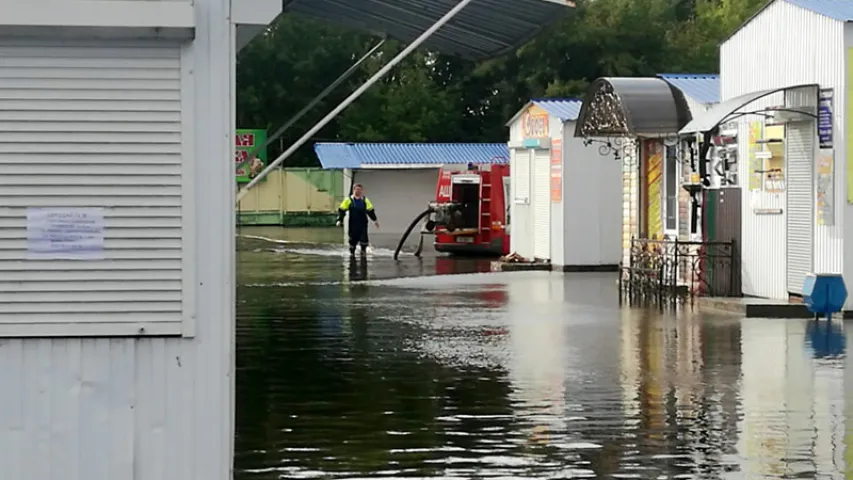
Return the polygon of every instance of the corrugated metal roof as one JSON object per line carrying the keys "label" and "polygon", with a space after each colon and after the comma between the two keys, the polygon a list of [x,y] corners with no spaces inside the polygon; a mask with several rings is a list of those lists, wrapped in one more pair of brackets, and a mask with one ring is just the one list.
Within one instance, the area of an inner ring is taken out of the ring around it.
{"label": "corrugated metal roof", "polygon": [[853,21],[853,1],[849,0],[784,0],[789,3],[825,16],[841,21]]}
{"label": "corrugated metal roof", "polygon": [[[497,56],[514,49],[532,38],[544,27],[571,11],[572,2],[565,0],[475,0],[423,44],[425,48],[472,59],[480,59]],[[458,0],[332,0],[283,0],[285,10],[338,24],[347,27],[389,36],[405,43],[410,43],[457,4]]]}
{"label": "corrugated metal roof", "polygon": [[583,103],[583,99],[571,98],[564,98],[562,99],[532,99],[531,102],[543,109],[550,115],[559,118],[564,122],[577,120]]}
{"label": "corrugated metal roof", "polygon": [[323,168],[328,169],[356,169],[369,165],[384,165],[389,166],[400,165],[403,169],[407,165],[419,165],[465,164],[469,163],[480,164],[503,164],[508,162],[509,152],[507,145],[502,143],[315,143],[314,150]]}
{"label": "corrugated metal roof", "polygon": [[720,99],[720,79],[718,74],[658,74],[657,76],[682,91],[685,95],[702,104],[712,104],[719,103]]}

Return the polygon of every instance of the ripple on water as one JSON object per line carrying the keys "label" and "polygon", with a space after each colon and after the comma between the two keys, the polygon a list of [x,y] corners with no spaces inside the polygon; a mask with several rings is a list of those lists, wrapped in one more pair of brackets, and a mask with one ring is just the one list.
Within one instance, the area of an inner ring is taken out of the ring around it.
{"label": "ripple on water", "polygon": [[270,251],[245,253],[258,271],[245,273],[239,291],[238,318],[236,480],[292,478],[683,478],[843,478],[844,435],[847,355],[838,352],[848,330],[843,323],[819,332],[833,341],[816,337],[807,320],[733,320],[702,314],[669,315],[617,307],[614,277],[596,274],[583,276],[546,273],[435,275],[443,271],[460,271],[442,259],[405,260],[398,265],[381,253],[369,258],[367,279],[353,282],[339,245],[275,242]]}

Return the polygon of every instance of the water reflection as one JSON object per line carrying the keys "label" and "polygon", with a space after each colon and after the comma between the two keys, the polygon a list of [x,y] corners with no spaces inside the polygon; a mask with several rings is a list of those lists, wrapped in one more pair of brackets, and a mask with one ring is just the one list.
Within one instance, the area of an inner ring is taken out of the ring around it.
{"label": "water reflection", "polygon": [[[844,400],[853,383],[846,355],[849,323],[806,320],[742,319],[685,312],[676,315],[617,308],[615,278],[606,274],[567,275],[542,272],[485,275],[487,263],[466,263],[443,258],[393,260],[377,254],[354,264],[336,254],[256,251],[254,246],[240,254],[258,269],[241,266],[238,312],[238,396],[237,479],[365,477],[514,478],[844,478],[852,471],[853,403]],[[338,246],[316,245],[314,251],[332,252]]]}
{"label": "water reflection", "polygon": [[366,255],[357,257],[354,256],[349,258],[348,265],[348,278],[350,282],[359,281],[363,281],[368,279],[368,264]]}
{"label": "water reflection", "polygon": [[844,356],[846,344],[846,339],[842,323],[836,321],[812,320],[807,325],[806,337],[807,341],[807,348],[811,349],[815,358],[830,358]]}

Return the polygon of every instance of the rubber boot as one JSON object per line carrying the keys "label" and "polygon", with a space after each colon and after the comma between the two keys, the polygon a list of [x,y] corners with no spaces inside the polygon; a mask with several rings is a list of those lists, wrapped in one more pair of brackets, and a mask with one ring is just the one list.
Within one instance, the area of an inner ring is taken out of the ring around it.
{"label": "rubber boot", "polygon": [[353,257],[355,256],[355,246],[350,246],[349,250],[350,252],[350,256]]}
{"label": "rubber boot", "polygon": [[360,244],[360,250],[362,257],[366,256],[366,251],[367,245],[362,244],[361,246]]}

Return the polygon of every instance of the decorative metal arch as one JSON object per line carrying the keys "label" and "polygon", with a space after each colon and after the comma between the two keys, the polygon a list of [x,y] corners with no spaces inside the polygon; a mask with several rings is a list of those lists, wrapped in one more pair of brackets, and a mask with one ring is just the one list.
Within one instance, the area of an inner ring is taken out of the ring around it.
{"label": "decorative metal arch", "polygon": [[598,137],[657,137],[674,135],[692,120],[690,110],[682,92],[660,78],[614,78],[602,77],[593,82],[588,90],[579,114],[574,136],[583,138]]}

